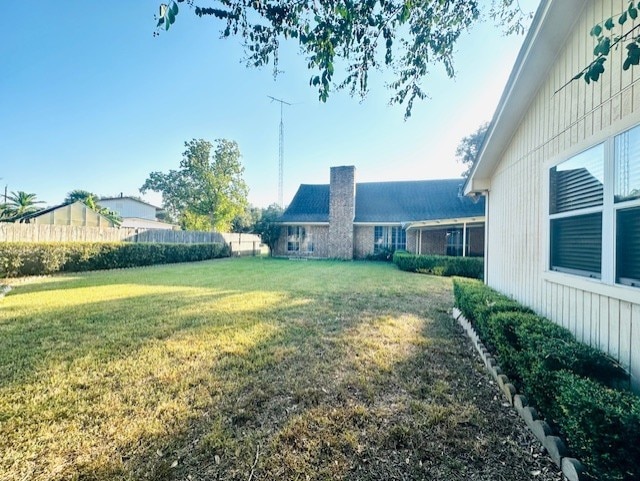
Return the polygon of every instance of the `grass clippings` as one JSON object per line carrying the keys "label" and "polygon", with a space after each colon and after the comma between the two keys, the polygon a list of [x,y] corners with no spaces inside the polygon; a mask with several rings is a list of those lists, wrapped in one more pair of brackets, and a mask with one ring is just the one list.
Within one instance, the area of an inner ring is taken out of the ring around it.
{"label": "grass clippings", "polygon": [[449,279],[408,274],[384,263],[298,262],[257,258],[237,259],[33,279],[20,282],[0,303],[0,472],[3,480],[109,480],[114,479],[195,480],[561,480],[560,476],[513,411],[506,407],[461,331],[447,313],[453,303]]}

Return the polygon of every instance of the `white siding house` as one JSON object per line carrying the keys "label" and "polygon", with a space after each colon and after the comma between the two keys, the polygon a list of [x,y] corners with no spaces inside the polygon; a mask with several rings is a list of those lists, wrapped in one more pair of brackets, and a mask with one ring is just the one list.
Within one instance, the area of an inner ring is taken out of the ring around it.
{"label": "white siding house", "polygon": [[116,213],[123,218],[132,217],[151,220],[156,220],[156,213],[161,209],[155,206],[135,198],[120,196],[122,197],[104,198],[99,199],[99,205],[106,208]]}
{"label": "white siding house", "polygon": [[179,226],[156,220],[156,214],[163,209],[133,197],[119,196],[121,197],[101,198],[98,202],[101,207],[105,207],[119,215],[122,218],[121,227],[148,229],[179,229]]}
{"label": "white siding house", "polygon": [[[600,81],[588,85],[582,79],[566,83],[593,60],[594,39],[588,34],[593,26],[626,9],[628,2],[621,0],[543,0],[507,84],[477,161],[465,187],[465,193],[486,196],[485,280],[492,287],[535,309],[539,313],[570,329],[578,339],[609,353],[631,372],[633,389],[640,390],[640,121],[640,66],[623,71],[622,65],[627,49],[613,50]],[[640,23],[640,17],[633,24],[625,24],[625,31]]]}

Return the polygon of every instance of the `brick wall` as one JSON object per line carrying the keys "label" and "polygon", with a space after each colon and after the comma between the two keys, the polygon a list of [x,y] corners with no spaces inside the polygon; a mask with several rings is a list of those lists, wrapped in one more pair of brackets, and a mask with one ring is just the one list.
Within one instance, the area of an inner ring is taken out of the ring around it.
{"label": "brick wall", "polygon": [[[299,257],[322,258],[328,257],[328,240],[329,230],[328,226],[319,225],[304,226],[306,235],[301,247],[300,251],[294,252],[287,251],[287,226],[283,225],[281,231],[280,236],[276,245],[273,255],[280,257]],[[314,248],[313,252],[308,252],[307,246],[312,241]]]}
{"label": "brick wall", "polygon": [[484,250],[485,230],[484,225],[480,226],[469,227],[467,233],[468,238],[467,241],[469,245],[469,256],[484,256]]}
{"label": "brick wall", "polygon": [[421,254],[428,255],[446,255],[446,229],[431,229],[422,231],[422,237]]}
{"label": "brick wall", "polygon": [[412,253],[417,254],[418,250],[417,248],[419,231],[412,229],[406,233],[406,250]]}
{"label": "brick wall", "polygon": [[354,254],[355,258],[364,258],[368,255],[373,254],[374,250],[374,226],[356,226],[354,229]]}
{"label": "brick wall", "polygon": [[328,257],[349,260],[354,258],[354,229],[353,222],[355,214],[355,166],[350,166],[331,167],[330,176],[330,195],[329,218],[328,249]]}

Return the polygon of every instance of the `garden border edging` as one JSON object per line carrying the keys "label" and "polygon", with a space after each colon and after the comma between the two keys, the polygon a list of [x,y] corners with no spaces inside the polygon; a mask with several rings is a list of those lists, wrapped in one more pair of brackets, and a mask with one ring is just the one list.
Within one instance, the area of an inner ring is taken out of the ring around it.
{"label": "garden border edging", "polygon": [[546,450],[553,461],[562,471],[564,477],[570,481],[583,481],[587,479],[583,474],[586,468],[579,460],[566,456],[568,451],[565,442],[559,437],[554,435],[548,423],[540,419],[535,408],[529,406],[526,396],[517,393],[516,388],[503,373],[495,358],[484,345],[471,323],[467,320],[459,309],[454,307],[452,311],[452,317],[460,324],[478,352],[486,368],[494,379],[509,403],[515,409],[525,422],[528,427]]}
{"label": "garden border edging", "polygon": [[6,285],[0,284],[0,299],[4,298],[6,294],[12,290],[12,288],[10,285]]}

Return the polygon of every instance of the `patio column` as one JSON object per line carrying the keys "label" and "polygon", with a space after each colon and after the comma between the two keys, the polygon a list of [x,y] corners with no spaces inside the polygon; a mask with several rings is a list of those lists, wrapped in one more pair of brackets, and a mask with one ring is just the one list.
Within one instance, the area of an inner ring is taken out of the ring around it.
{"label": "patio column", "polygon": [[418,245],[417,254],[420,255],[421,255],[422,237],[422,229],[419,229],[418,232]]}
{"label": "patio column", "polygon": [[465,257],[466,257],[466,253],[467,247],[466,249],[467,241],[467,227],[466,222],[463,222],[463,251],[462,256]]}

